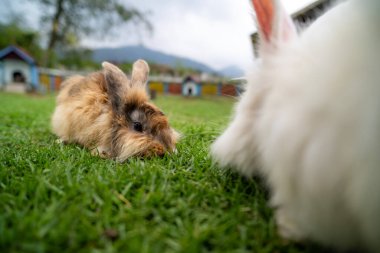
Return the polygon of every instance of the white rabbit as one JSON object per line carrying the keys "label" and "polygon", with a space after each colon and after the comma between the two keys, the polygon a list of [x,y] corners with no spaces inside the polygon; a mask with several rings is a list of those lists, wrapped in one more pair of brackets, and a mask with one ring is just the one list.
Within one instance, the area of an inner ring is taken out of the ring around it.
{"label": "white rabbit", "polygon": [[323,15],[305,31],[298,35],[291,20],[278,1],[252,0],[256,12],[261,40],[260,51],[261,58],[253,72],[249,75],[247,88],[236,108],[235,116],[229,126],[212,146],[212,153],[216,161],[223,166],[233,166],[243,175],[261,174],[266,178],[272,193],[271,200],[280,234],[289,239],[310,239],[341,250],[358,248],[380,253],[380,0],[353,0],[340,3]]}

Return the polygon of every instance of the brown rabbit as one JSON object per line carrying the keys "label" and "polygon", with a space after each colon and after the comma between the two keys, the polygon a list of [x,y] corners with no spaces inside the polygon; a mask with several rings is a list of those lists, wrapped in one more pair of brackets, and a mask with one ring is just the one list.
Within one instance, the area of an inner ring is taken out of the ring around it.
{"label": "brown rabbit", "polygon": [[52,124],[53,132],[65,143],[77,143],[91,150],[93,154],[109,158],[114,158],[119,161],[124,161],[132,156],[141,156],[146,157],[156,155],[162,156],[166,151],[174,151],[176,143],[179,137],[178,133],[170,127],[166,116],[156,106],[149,102],[146,86],[149,70],[148,64],[141,59],[133,63],[132,76],[130,80],[119,68],[107,62],[102,63],[103,71],[93,73],[87,76],[73,76],[65,81],[57,98],[57,105],[52,118]]}

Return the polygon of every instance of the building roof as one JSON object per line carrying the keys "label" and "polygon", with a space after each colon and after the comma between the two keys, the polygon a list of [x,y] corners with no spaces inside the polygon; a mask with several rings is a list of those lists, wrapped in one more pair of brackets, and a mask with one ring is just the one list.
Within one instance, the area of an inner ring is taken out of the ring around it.
{"label": "building roof", "polygon": [[22,49],[18,47],[11,45],[1,50],[0,51],[0,60],[6,57],[11,54],[15,54],[17,56],[22,60],[28,63],[29,64],[35,64],[36,62],[31,56]]}

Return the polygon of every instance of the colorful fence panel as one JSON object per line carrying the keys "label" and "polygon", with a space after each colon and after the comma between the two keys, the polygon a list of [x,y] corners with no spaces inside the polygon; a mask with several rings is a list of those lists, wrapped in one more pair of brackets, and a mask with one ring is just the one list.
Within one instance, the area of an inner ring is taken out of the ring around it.
{"label": "colorful fence panel", "polygon": [[54,85],[55,91],[58,91],[60,88],[63,81],[63,78],[60,76],[55,76],[54,79]]}
{"label": "colorful fence panel", "polygon": [[182,84],[176,83],[171,83],[169,84],[168,93],[170,94],[177,95],[181,95],[182,93]]}
{"label": "colorful fence panel", "polygon": [[207,84],[203,84],[202,89],[202,95],[217,95],[218,91],[218,85],[214,83],[205,83]]}
{"label": "colorful fence panel", "polygon": [[236,86],[235,85],[227,84],[226,85],[222,85],[221,91],[221,95],[226,96],[236,96],[237,94],[236,90]]}
{"label": "colorful fence panel", "polygon": [[[148,82],[147,88],[151,94],[156,94],[192,96],[235,96],[239,95],[238,90],[238,83],[225,83],[212,80],[201,82],[203,81],[192,81],[188,78],[182,79],[179,77],[174,78],[166,77],[156,77],[156,78]],[[41,68],[39,72],[39,82],[43,91],[48,93],[53,92],[57,92],[61,87],[63,81],[68,77],[77,74],[85,75],[89,73],[81,73],[63,70],[49,69],[43,69]],[[191,94],[188,93],[191,88]]]}
{"label": "colorful fence panel", "polygon": [[149,82],[149,85],[148,83],[149,90],[158,92],[159,93],[163,93],[164,91],[164,84],[161,82]]}
{"label": "colorful fence panel", "polygon": [[49,75],[45,74],[40,74],[39,77],[40,80],[39,81],[40,85],[43,86],[43,87],[48,93],[50,90],[50,79]]}

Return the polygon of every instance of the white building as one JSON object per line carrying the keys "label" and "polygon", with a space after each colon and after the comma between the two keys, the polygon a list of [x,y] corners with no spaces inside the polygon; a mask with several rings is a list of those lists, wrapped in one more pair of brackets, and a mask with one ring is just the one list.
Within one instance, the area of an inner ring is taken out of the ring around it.
{"label": "white building", "polygon": [[35,60],[24,51],[16,46],[10,46],[1,50],[0,51],[0,89],[5,90],[20,92],[31,90],[37,90],[39,83],[38,71]]}

